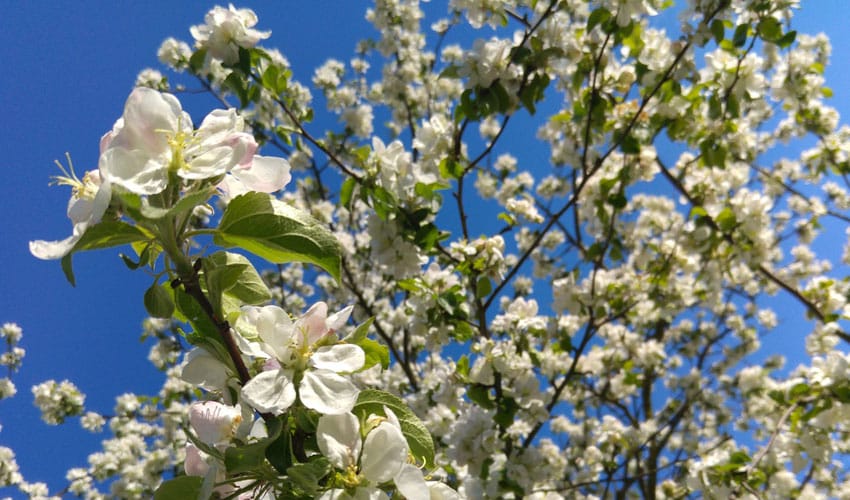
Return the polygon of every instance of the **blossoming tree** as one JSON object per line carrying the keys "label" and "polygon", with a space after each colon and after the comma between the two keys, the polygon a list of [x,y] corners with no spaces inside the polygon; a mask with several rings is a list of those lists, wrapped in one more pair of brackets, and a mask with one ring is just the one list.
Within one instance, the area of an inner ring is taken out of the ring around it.
{"label": "blossoming tree", "polygon": [[[850,222],[850,129],[840,125],[822,76],[830,51],[827,39],[793,31],[794,0],[560,0],[452,0],[446,16],[429,23],[415,0],[378,0],[367,14],[378,35],[359,44],[348,63],[330,59],[303,85],[250,9],[215,7],[190,31],[194,44],[168,38],[157,55],[173,74],[144,70],[113,128],[101,138],[98,168],[78,177],[69,161],[56,181],[73,188],[67,211],[73,233],[64,240],[30,242],[35,257],[59,260],[71,284],[73,254],[122,245],[128,268],[148,270],[146,335],[157,339],[150,358],[166,376],[159,395],[119,398],[102,449],[67,474],[68,488],[58,494],[20,476],[11,449],[0,448],[0,481],[34,497],[68,493],[82,497],[261,498],[836,498],[849,496],[850,373],[848,283],[838,267],[850,261],[850,249],[833,262],[813,250],[814,238]],[[808,314],[807,363],[789,370],[761,339],[778,326],[775,306],[791,301]],[[87,409],[73,383],[49,381],[32,389],[45,421],[54,424],[79,415],[87,429],[100,432],[108,417]],[[179,101],[183,90],[203,87],[221,103],[196,126]],[[1,329],[10,351],[1,361],[13,371],[21,364],[20,328],[10,323]],[[315,91],[340,125],[327,132],[313,128]],[[538,142],[519,145],[506,137],[533,126]],[[782,143],[812,143],[796,157],[783,156]],[[0,396],[15,394],[11,380],[2,380]],[[549,159],[545,165],[529,155],[534,146]]]}

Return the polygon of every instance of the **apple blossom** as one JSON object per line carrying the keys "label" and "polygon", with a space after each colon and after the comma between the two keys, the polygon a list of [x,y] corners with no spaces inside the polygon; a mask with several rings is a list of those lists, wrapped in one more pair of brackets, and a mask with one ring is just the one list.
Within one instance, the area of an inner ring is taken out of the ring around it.
{"label": "apple blossom", "polygon": [[[217,7],[193,31],[196,51],[173,39],[162,45],[162,58],[241,110],[214,110],[196,131],[173,95],[136,90],[112,133],[106,135],[99,177],[119,194],[192,196],[194,187],[218,188],[227,225],[212,216],[186,219],[185,235],[213,234],[213,243],[237,247],[281,263],[253,280],[253,264],[221,265],[193,240],[168,254],[169,291],[156,264],[146,262],[158,278],[152,293],[194,330],[158,328],[151,360],[168,378],[156,398],[120,397],[102,451],[91,456],[88,469],[74,471],[71,491],[91,491],[94,479],[113,478],[115,496],[143,496],[194,483],[177,478],[159,485],[166,464],[205,476],[199,491],[245,486],[244,495],[314,498],[456,498],[455,488],[468,498],[827,498],[848,496],[850,364],[843,350],[849,308],[846,269],[815,244],[849,221],[846,179],[850,131],[827,101],[824,73],[830,50],[827,38],[794,32],[792,1],[682,3],[677,20],[662,14],[667,4],[659,0],[518,2],[507,0],[454,0],[433,33],[417,0],[378,1],[366,16],[379,33],[359,46],[351,64],[330,60],[312,74],[332,117],[312,123],[311,96],[281,53],[261,46],[252,11]],[[298,182],[280,196],[242,199],[306,212],[341,245],[327,252],[339,258],[338,275],[324,276],[299,260],[320,237],[292,237],[279,213],[252,214],[236,197],[249,191],[275,192],[294,175]],[[196,412],[197,387],[210,399],[243,405],[203,433],[213,446],[232,448],[229,465],[186,444],[182,419]],[[293,164],[257,157],[255,137],[283,150]],[[269,432],[247,437],[248,406],[260,412]],[[350,316],[369,325],[340,341],[336,333]],[[774,339],[771,332],[802,316],[793,339]],[[197,343],[179,367],[175,365],[185,340]],[[297,320],[284,312],[317,303]],[[788,350],[796,349],[794,366],[782,367]],[[414,463],[436,469],[430,482]],[[184,263],[176,277],[170,260]],[[336,130],[312,129],[337,122]]]}
{"label": "apple blossom", "polygon": [[215,110],[205,118],[198,130],[193,130],[191,118],[183,111],[179,102],[173,95],[138,86],[127,99],[123,115],[102,139],[99,169],[104,179],[133,193],[149,195],[161,192],[167,186],[169,172],[173,172],[183,179],[190,180],[215,178],[226,173],[238,165],[246,166],[250,164],[257,146],[252,136],[244,131],[244,123],[235,110]]}
{"label": "apple blossom", "polygon": [[297,385],[297,396],[303,405],[324,414],[340,414],[351,410],[359,392],[354,384],[339,373],[354,372],[363,367],[365,359],[364,352],[359,346],[337,342],[335,331],[345,324],[351,312],[351,306],[328,317],[326,303],[320,302],[313,306],[300,318],[293,323],[284,310],[276,306],[254,307],[244,307],[235,327],[250,339],[255,335],[256,340],[242,341],[243,353],[264,361],[263,370],[244,385],[241,394],[245,401],[259,411],[281,414],[295,402]]}
{"label": "apple blossom", "polygon": [[47,260],[58,259],[64,257],[80,239],[88,228],[100,221],[109,207],[111,196],[111,187],[108,181],[104,180],[96,169],[85,173],[81,180],[75,174],[69,155],[68,158],[69,168],[67,172],[57,160],[57,164],[65,175],[55,177],[55,183],[61,185],[69,185],[72,189],[72,193],[68,203],[67,214],[74,225],[72,235],[63,240],[55,241],[34,240],[29,243],[29,250],[36,257]]}
{"label": "apple blossom", "polygon": [[[351,412],[334,415],[323,415],[319,420],[316,432],[319,449],[339,471],[339,483],[349,490],[355,488],[352,498],[387,498],[376,486],[392,480],[399,492],[408,500],[429,500],[433,495],[420,470],[407,462],[409,449],[397,418],[391,410],[384,408],[386,418],[373,416],[366,422],[367,430],[362,438],[360,422]],[[330,489],[323,494],[322,499],[339,499],[348,498],[348,492],[340,489]],[[436,488],[435,493],[442,495],[450,493]],[[439,496],[436,498],[451,498],[451,496]]]}
{"label": "apple blossom", "polygon": [[193,26],[190,30],[192,35],[195,39],[197,47],[207,49],[210,56],[220,60],[228,65],[234,63],[239,60],[238,48],[252,48],[261,40],[269,37],[271,32],[263,32],[252,29],[257,22],[257,17],[252,10],[246,8],[236,9],[232,4],[227,8],[216,6],[205,15],[205,24]]}

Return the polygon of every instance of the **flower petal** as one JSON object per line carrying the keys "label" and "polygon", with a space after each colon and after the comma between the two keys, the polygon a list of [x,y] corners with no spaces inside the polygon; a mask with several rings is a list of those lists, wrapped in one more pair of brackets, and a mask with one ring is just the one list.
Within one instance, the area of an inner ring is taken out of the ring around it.
{"label": "flower petal", "polygon": [[288,374],[284,370],[263,371],[246,383],[241,392],[243,400],[262,413],[271,413],[279,415],[289,408],[295,400],[296,395],[294,386]]}
{"label": "flower petal", "polygon": [[196,386],[212,391],[221,391],[226,387],[227,381],[230,375],[228,367],[207,351],[201,348],[196,348],[187,353],[185,364],[183,365],[180,377],[185,381]]}
{"label": "flower petal", "polygon": [[343,309],[329,316],[326,321],[326,325],[329,330],[333,331],[337,331],[346,324],[353,310],[353,306],[349,305]]}
{"label": "flower petal", "polygon": [[234,167],[231,171],[232,176],[243,185],[245,190],[271,193],[279,190],[286,186],[291,180],[290,165],[285,159],[273,157],[266,157],[255,155],[250,165]]}
{"label": "flower petal", "polygon": [[324,415],[319,418],[316,433],[317,443],[322,454],[336,467],[343,470],[356,463],[362,444],[359,432],[360,426],[357,417],[350,413],[344,413],[337,415]]}
{"label": "flower petal", "polygon": [[460,496],[454,489],[443,483],[436,481],[427,481],[427,485],[430,492],[430,500],[459,500]]}
{"label": "flower petal", "polygon": [[401,469],[394,479],[394,482],[400,492],[408,500],[430,500],[431,497],[429,489],[425,481],[421,470],[412,464],[406,463],[402,465]]}
{"label": "flower petal", "polygon": [[228,442],[232,438],[237,427],[242,420],[242,412],[240,408],[226,405],[214,401],[194,402],[189,409],[189,422],[200,440],[205,443],[211,445]]}
{"label": "flower petal", "polygon": [[54,241],[36,240],[29,242],[29,249],[31,254],[36,257],[43,260],[53,260],[62,258],[72,249],[77,242],[82,237],[82,233],[70,236],[63,240]]}
{"label": "flower petal", "polygon": [[296,323],[296,327],[306,338],[307,345],[311,345],[324,336],[327,332],[326,319],[327,321],[327,304],[324,302],[317,302],[306,311]]}
{"label": "flower petal", "polygon": [[149,156],[158,156],[164,152],[169,150],[168,137],[181,129],[191,131],[192,127],[191,119],[188,114],[184,113],[177,98],[170,94],[164,93],[145,87],[136,87],[127,98],[123,114],[123,127],[117,135],[113,138],[112,145],[133,149],[141,149]]}
{"label": "flower petal", "polygon": [[361,457],[361,471],[366,478],[377,483],[382,483],[394,478],[401,469],[402,465],[406,463],[408,452],[408,445],[400,429],[388,422],[382,422],[368,434],[364,442]]}
{"label": "flower petal", "polygon": [[209,470],[209,466],[206,462],[204,458],[206,454],[201,451],[192,443],[186,443],[185,453],[184,468],[186,475],[191,476],[205,476]]}
{"label": "flower petal", "polygon": [[323,414],[339,414],[348,412],[353,408],[359,394],[359,390],[350,380],[328,370],[310,370],[306,371],[299,387],[299,396],[302,404]]}
{"label": "flower petal", "polygon": [[109,147],[99,158],[99,169],[105,181],[122,187],[136,194],[148,195],[160,193],[167,185],[167,166],[170,159],[170,152],[161,156],[151,156],[145,152],[137,149],[133,150],[122,147]]}
{"label": "flower petal", "polygon": [[309,360],[316,369],[329,370],[335,372],[353,372],[362,368],[365,363],[365,353],[359,346],[351,344],[338,344],[331,346],[325,346],[318,348]]}

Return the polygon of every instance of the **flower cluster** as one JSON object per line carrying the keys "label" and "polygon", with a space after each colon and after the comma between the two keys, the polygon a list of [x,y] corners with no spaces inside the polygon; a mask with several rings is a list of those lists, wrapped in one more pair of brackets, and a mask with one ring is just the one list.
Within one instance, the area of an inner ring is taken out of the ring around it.
{"label": "flower cluster", "polygon": [[[830,51],[827,39],[799,34],[788,26],[795,1],[687,2],[672,25],[662,0],[527,2],[508,0],[454,0],[429,32],[420,25],[425,13],[416,0],[385,0],[366,13],[380,35],[359,45],[353,61],[326,61],[312,75],[339,130],[313,133],[311,96],[281,53],[258,46],[269,34],[254,29],[258,18],[248,9],[215,7],[193,32],[195,46],[169,38],[159,52],[161,61],[243,108],[211,112],[196,130],[174,96],[150,89],[133,90],[122,117],[104,138],[98,169],[78,179],[72,170],[59,180],[75,189],[68,210],[75,233],[63,242],[32,242],[33,253],[45,258],[63,257],[102,220],[135,222],[148,252],[131,265],[155,268],[159,250],[167,257],[144,301],[163,325],[148,328],[158,342],[150,357],[169,377],[156,405],[125,396],[108,425],[117,435],[72,478],[75,493],[116,474],[115,495],[161,493],[176,485],[209,495],[323,498],[560,498],[655,497],[845,498],[848,494],[850,363],[843,350],[850,311],[846,270],[814,243],[848,221],[850,132],[826,101],[823,73]],[[224,250],[206,255],[193,237],[211,234],[213,245],[241,248],[280,265],[260,274],[245,257]],[[269,194],[290,180],[288,162],[256,156],[260,141],[272,142],[288,155],[299,181],[279,199]],[[128,465],[134,459],[159,472],[163,463],[182,464],[187,475],[162,484]],[[226,207],[219,219],[205,203],[216,191]],[[765,341],[802,316],[791,339]],[[172,317],[191,326],[192,333],[166,333]],[[786,370],[779,346],[796,351],[796,367]],[[95,430],[106,420],[90,413],[84,425]],[[195,347],[174,367],[185,340]],[[157,412],[157,427],[137,420]],[[350,317],[362,325],[342,336]],[[157,85],[157,74],[145,72],[144,84]],[[315,304],[297,318],[288,313]]]}
{"label": "flower cluster", "polygon": [[34,404],[40,409],[42,420],[51,425],[56,425],[65,421],[68,417],[81,415],[84,409],[85,396],[74,384],[67,380],[58,383],[54,380],[49,380],[32,387],[32,391],[34,398]]}

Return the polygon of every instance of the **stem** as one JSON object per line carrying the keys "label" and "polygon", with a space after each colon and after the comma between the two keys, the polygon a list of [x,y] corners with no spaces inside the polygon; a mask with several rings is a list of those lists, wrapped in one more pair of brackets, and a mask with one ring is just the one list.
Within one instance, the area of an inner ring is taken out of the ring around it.
{"label": "stem", "polygon": [[240,380],[243,385],[251,378],[240,352],[233,337],[229,323],[216,315],[214,308],[204,293],[201,287],[198,274],[198,266],[201,261],[197,260],[196,265],[192,265],[188,257],[184,255],[175,233],[174,222],[173,218],[169,218],[160,225],[163,248],[176,267],[178,281],[176,283],[182,284],[184,291],[196,301],[204,313],[215,326],[229,354]]}
{"label": "stem", "polygon": [[231,331],[231,327],[227,321],[220,318],[215,314],[213,306],[203,292],[200,285],[197,272],[193,268],[193,273],[189,276],[180,276],[179,280],[182,284],[185,292],[196,300],[198,304],[207,316],[214,324],[225,345],[238,374],[240,381],[243,385],[248,382],[251,378]]}

